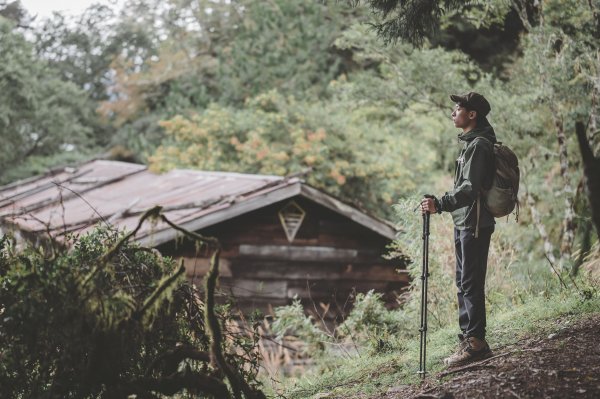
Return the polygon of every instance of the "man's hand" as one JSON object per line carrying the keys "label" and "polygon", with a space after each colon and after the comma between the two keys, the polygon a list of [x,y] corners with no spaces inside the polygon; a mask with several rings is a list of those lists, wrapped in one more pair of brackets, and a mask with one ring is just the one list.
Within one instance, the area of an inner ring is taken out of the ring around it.
{"label": "man's hand", "polygon": [[437,208],[436,210],[435,202],[433,198],[432,198],[427,197],[422,199],[421,204],[421,208],[422,214],[424,214],[428,212],[431,214],[433,214],[437,213]]}

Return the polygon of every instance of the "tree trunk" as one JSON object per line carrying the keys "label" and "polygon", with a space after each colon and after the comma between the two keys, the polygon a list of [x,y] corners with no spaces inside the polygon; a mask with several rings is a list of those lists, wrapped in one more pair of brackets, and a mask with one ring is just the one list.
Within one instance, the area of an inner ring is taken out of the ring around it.
{"label": "tree trunk", "polygon": [[589,200],[592,213],[592,218],[599,240],[600,238],[600,158],[594,156],[590,143],[586,136],[584,124],[581,122],[576,122],[576,133],[582,157],[584,168],[584,177],[586,182],[587,194]]}
{"label": "tree trunk", "polygon": [[544,251],[545,255],[548,260],[552,265],[556,264],[556,259],[554,255],[554,248],[546,232],[544,224],[543,224],[535,206],[535,201],[531,194],[530,195],[527,191],[526,195],[527,199],[527,203],[530,209],[534,225],[535,225],[544,243]]}
{"label": "tree trunk", "polygon": [[554,121],[556,129],[558,143],[559,147],[560,171],[564,187],[563,191],[565,208],[564,212],[561,246],[560,266],[562,270],[569,267],[575,234],[576,225],[574,219],[574,193],[569,172],[569,164],[566,140],[562,118],[555,117]]}

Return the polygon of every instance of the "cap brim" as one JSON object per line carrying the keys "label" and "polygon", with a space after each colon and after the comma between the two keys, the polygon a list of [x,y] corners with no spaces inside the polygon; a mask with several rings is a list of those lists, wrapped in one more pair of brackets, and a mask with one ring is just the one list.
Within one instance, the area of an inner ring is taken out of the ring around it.
{"label": "cap brim", "polygon": [[455,94],[453,94],[449,96],[451,100],[456,103],[466,103],[467,101],[466,97],[464,96],[459,95]]}

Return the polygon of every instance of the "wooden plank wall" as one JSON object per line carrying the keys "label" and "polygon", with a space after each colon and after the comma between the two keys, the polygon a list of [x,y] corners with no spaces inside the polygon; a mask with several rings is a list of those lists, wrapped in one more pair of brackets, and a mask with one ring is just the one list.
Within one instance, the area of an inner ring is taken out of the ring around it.
{"label": "wooden plank wall", "polygon": [[[387,239],[346,218],[304,198],[293,198],[295,202],[305,210],[306,214],[293,242],[289,242],[277,214],[289,201],[284,201],[238,217],[203,230],[201,234],[218,237],[223,247],[221,260],[220,289],[223,296],[232,295],[240,309],[246,312],[256,308],[269,312],[271,307],[289,304],[295,296],[301,299],[308,311],[329,306],[328,318],[340,316],[349,310],[353,293],[373,290],[383,293],[389,307],[397,306],[397,297],[407,286],[409,277],[401,260],[389,261],[380,256],[386,252]],[[201,252],[197,255],[194,245],[186,241],[177,243],[169,243],[158,248],[162,253],[176,258],[183,257],[189,278],[199,284],[208,269],[208,254]]]}

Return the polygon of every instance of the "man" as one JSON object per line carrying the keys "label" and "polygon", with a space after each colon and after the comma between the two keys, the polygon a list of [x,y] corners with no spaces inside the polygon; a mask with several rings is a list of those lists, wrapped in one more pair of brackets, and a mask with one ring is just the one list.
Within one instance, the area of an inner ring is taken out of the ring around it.
{"label": "man", "polygon": [[456,103],[451,116],[455,127],[462,129],[458,137],[463,146],[456,162],[454,188],[439,198],[432,196],[423,199],[421,203],[422,212],[438,213],[451,212],[454,224],[454,235],[456,259],[456,284],[458,289],[459,325],[461,332],[459,336],[460,344],[457,352],[443,361],[449,366],[459,365],[491,356],[491,351],[485,339],[486,325],[485,295],[484,290],[489,246],[495,223],[494,218],[485,208],[481,199],[482,191],[491,187],[494,171],[494,160],[493,145],[496,141],[494,130],[486,118],[491,108],[489,102],[480,94],[471,92],[464,95],[450,95],[451,100]]}

